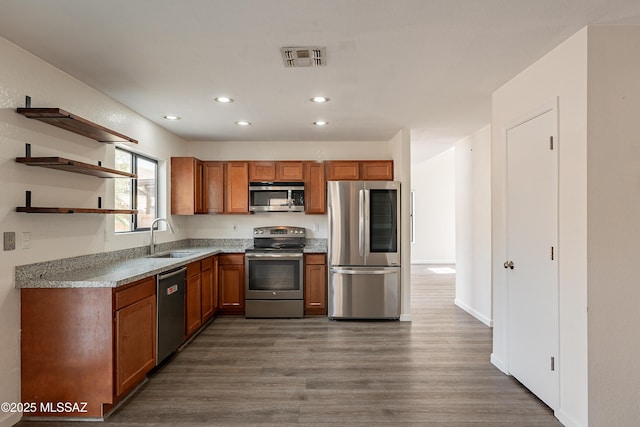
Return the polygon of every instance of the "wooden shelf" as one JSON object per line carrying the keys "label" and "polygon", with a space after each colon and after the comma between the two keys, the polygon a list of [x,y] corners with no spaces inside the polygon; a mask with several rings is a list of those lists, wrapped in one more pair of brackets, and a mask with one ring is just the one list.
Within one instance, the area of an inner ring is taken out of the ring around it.
{"label": "wooden shelf", "polygon": [[129,210],[107,209],[72,208],[54,207],[17,207],[16,210],[18,212],[30,213],[63,214],[82,213],[101,214],[136,214],[139,212],[136,210]]}
{"label": "wooden shelf", "polygon": [[18,108],[17,112],[31,119],[35,119],[72,132],[104,143],[117,143],[128,142],[137,144],[139,141],[73,114],[59,108]]}
{"label": "wooden shelf", "polygon": [[64,158],[58,157],[17,157],[16,162],[32,166],[36,166],[43,167],[94,176],[102,178],[137,178],[136,174],[116,170]]}

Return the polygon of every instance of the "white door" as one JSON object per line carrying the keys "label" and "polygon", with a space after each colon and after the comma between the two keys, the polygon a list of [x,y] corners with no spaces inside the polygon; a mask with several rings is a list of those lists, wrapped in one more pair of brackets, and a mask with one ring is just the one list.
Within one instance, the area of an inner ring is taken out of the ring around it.
{"label": "white door", "polygon": [[509,372],[550,407],[554,409],[558,407],[559,386],[558,375],[558,285],[557,262],[558,171],[557,162],[557,109],[550,109],[507,130],[507,259],[505,263],[507,279],[508,305],[508,366]]}

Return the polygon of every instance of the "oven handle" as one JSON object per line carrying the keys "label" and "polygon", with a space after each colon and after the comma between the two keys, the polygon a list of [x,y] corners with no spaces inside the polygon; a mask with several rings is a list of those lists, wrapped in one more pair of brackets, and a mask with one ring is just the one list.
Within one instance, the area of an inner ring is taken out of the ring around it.
{"label": "oven handle", "polygon": [[273,253],[265,254],[258,254],[253,253],[249,254],[245,254],[246,258],[250,259],[267,258],[287,258],[298,259],[303,258],[303,253],[279,253],[271,254]]}

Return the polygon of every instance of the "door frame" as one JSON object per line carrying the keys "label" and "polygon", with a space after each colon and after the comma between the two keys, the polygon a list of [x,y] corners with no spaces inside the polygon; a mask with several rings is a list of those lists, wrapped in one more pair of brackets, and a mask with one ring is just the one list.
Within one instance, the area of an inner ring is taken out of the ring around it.
{"label": "door frame", "polygon": [[501,135],[504,146],[503,159],[505,167],[505,178],[501,184],[501,190],[504,198],[501,204],[502,216],[505,220],[502,246],[504,250],[503,256],[504,260],[494,259],[494,268],[501,270],[501,280],[503,286],[501,314],[506,323],[501,332],[504,359],[502,360],[492,357],[493,364],[506,374],[510,376],[509,361],[509,325],[508,321],[509,303],[508,271],[501,266],[506,259],[506,252],[508,245],[508,238],[506,224],[508,217],[507,206],[507,187],[508,149],[507,145],[508,139],[508,131],[551,111],[555,118],[555,127],[553,134],[557,160],[556,164],[558,177],[556,199],[557,210],[556,215],[556,232],[557,238],[555,255],[557,260],[556,279],[556,303],[557,351],[557,359],[555,363],[555,370],[557,371],[558,407],[552,409],[557,410],[561,407],[561,387],[560,374],[562,367],[560,341],[560,274],[561,260],[560,256],[559,207],[560,184],[559,179],[560,158],[559,129],[559,103],[558,96],[549,101],[509,122],[501,131]]}

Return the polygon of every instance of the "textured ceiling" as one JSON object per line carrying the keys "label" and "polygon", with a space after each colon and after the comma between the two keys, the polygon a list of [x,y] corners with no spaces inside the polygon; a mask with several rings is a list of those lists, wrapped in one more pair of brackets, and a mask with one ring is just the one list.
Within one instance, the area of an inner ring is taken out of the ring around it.
{"label": "textured ceiling", "polygon": [[[436,144],[450,143],[489,123],[491,92],[587,24],[640,24],[640,3],[636,0],[344,0],[120,0],[98,1],[76,0],[3,0],[0,15],[0,35],[186,139],[207,141],[256,140],[267,141],[388,140],[402,128],[410,128],[413,141]],[[280,52],[282,46],[326,46],[327,66],[315,68],[284,68]],[[332,101],[319,106],[308,101],[313,95],[327,95]],[[236,102],[225,105],[214,103],[214,96],[230,95]],[[180,115],[183,119],[171,123],[162,118],[168,113]],[[322,118],[330,123],[321,129],[311,123]],[[233,122],[242,119],[252,122],[250,127],[239,127]]]}

